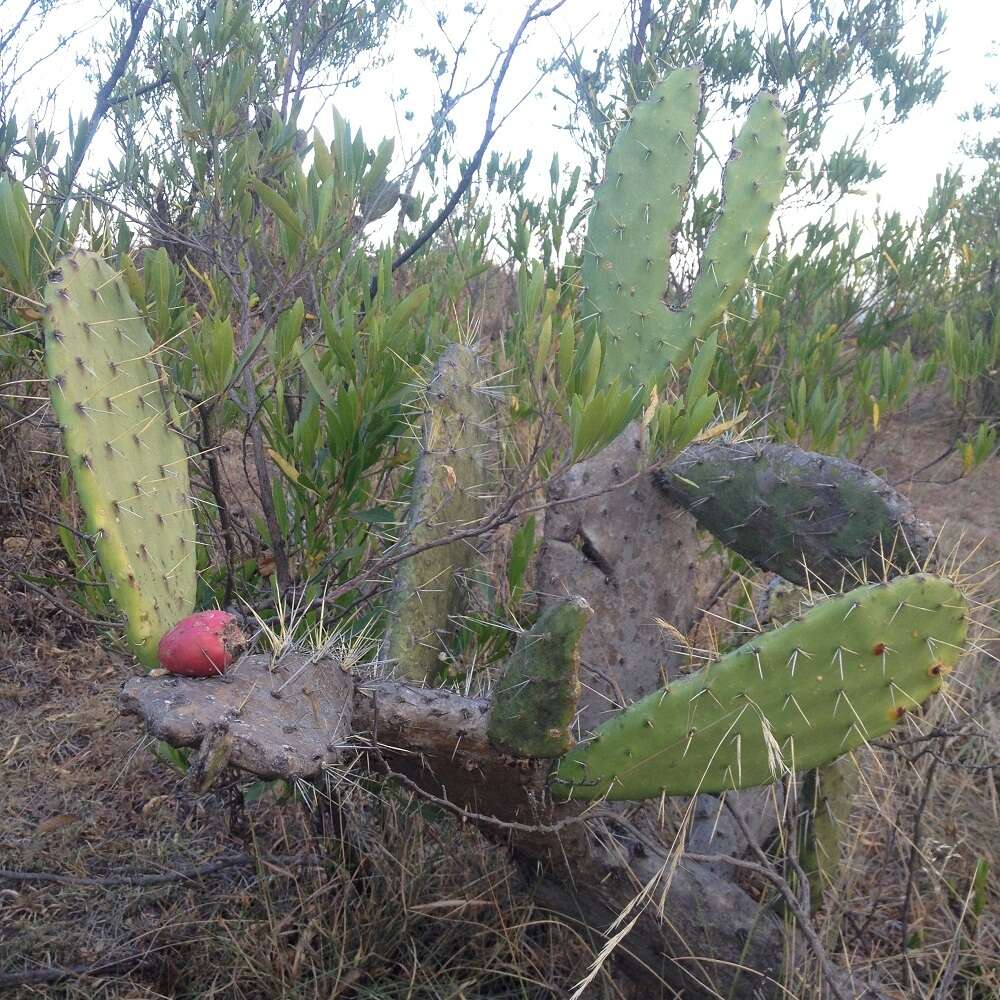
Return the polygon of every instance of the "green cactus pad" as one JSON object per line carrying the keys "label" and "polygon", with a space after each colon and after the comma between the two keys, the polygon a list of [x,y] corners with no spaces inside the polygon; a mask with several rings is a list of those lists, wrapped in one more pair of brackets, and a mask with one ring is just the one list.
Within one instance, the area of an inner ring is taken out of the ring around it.
{"label": "green cactus pad", "polygon": [[688,447],[665,471],[653,477],[674,501],[689,510],[701,526],[753,563],[799,585],[816,578],[838,589],[848,568],[860,572],[863,564],[877,578],[883,577],[888,563],[903,572],[918,568],[927,556],[931,540],[930,530],[915,518],[908,500],[877,476],[856,464],[789,445],[715,442]]}
{"label": "green cactus pad", "polygon": [[761,635],[708,666],[653,693],[602,725],[591,738],[561,759],[553,773],[552,793],[561,799],[642,799],[665,794],[695,794],[768,784],[784,773],[817,767],[890,730],[908,710],[915,709],[940,688],[961,654],[967,627],[967,603],[953,584],[945,579],[921,574],[855,590],[821,603],[797,621]]}
{"label": "green cactus pad", "polygon": [[[421,447],[415,474],[403,544],[418,546],[435,541],[476,522],[487,512],[485,494],[489,475],[489,424],[492,414],[488,396],[478,386],[482,379],[477,354],[466,345],[452,344],[442,355],[426,392]],[[473,539],[464,539],[426,549],[399,564],[387,621],[384,657],[393,662],[397,676],[422,683],[439,670],[444,641],[453,629],[452,616],[460,610],[463,598],[461,575],[477,556]]]}
{"label": "green cactus pad", "polygon": [[153,360],[153,343],[121,276],[94,253],[76,251],[59,261],[46,286],[44,328],[51,403],[61,429],[89,532],[95,536],[96,551],[108,581],[112,597],[127,616],[127,638],[140,661],[149,667],[157,664],[157,644],[166,631],[192,611],[196,592],[195,524],[184,443],[176,428],[165,383]]}
{"label": "green cactus pad", "polygon": [[604,179],[595,190],[582,269],[585,319],[603,340],[602,386],[618,378],[629,384],[655,383],[671,364],[681,363],[695,342],[709,334],[746,278],[752,259],[765,239],[770,219],[785,183],[787,143],[784,120],[772,95],[760,94],[736,140],[723,177],[723,207],[710,236],[697,279],[685,306],[673,309],[664,302],[674,235],[680,222],[690,183],[695,135],[701,99],[698,70],[677,69],[654,88],[650,97],[636,107],[630,120],[621,128],[608,155]]}
{"label": "green cactus pad", "polygon": [[570,727],[575,717],[580,693],[578,644],[583,630],[593,613],[585,600],[577,599],[552,605],[544,611],[531,630],[521,635],[493,697],[488,738],[497,746],[519,756],[546,758],[560,757],[573,745]]}

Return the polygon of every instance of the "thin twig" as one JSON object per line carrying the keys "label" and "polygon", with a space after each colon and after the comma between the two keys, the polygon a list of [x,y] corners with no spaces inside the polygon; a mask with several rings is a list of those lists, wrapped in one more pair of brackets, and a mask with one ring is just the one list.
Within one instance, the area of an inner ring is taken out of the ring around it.
{"label": "thin twig", "polygon": [[707,856],[686,855],[697,860],[712,860],[756,871],[771,882],[779,891],[811,948],[835,997],[839,1000],[851,1000],[843,990],[838,975],[821,942],[810,918],[789,884],[773,865],[755,839],[744,818],[727,798],[725,805],[736,821],[752,850],[758,857],[760,864],[733,858],[729,855]]}
{"label": "thin twig", "polygon": [[146,17],[153,0],[144,0],[132,14],[130,30],[108,78],[98,92],[94,109],[90,117],[82,126],[82,134],[74,145],[72,158],[67,171],[64,191],[55,215],[60,221],[76,180],[77,175],[99,125],[111,106],[111,95],[124,73],[137,43]]}
{"label": "thin twig", "polygon": [[939,762],[935,756],[930,762],[921,795],[914,818],[908,861],[907,881],[900,916],[900,953],[905,957],[908,951],[909,925],[909,916],[918,858],[920,851],[921,830],[923,817],[929,798],[935,773]]}
{"label": "thin twig", "polygon": [[17,973],[0,974],[0,988],[57,983],[65,979],[99,975],[127,966],[133,969],[147,959],[155,948],[122,955],[93,964],[64,967],[46,966]]}
{"label": "thin twig", "polygon": [[[394,259],[390,268],[394,272],[415,256],[438,231],[452,214],[469,187],[496,132],[494,125],[499,94],[514,55],[521,42],[524,33],[531,23],[550,16],[561,8],[567,0],[560,0],[544,10],[537,10],[542,0],[533,0],[521,21],[507,49],[492,90],[487,117],[480,145],[464,170],[457,186],[434,220],[426,226],[409,247]],[[371,278],[370,298],[375,299],[378,289],[378,273]]]}
{"label": "thin twig", "polygon": [[125,886],[149,887],[202,878],[234,868],[253,864],[270,862],[287,866],[322,867],[324,861],[315,857],[273,857],[240,854],[229,856],[203,865],[183,867],[171,872],[155,873],[131,873],[102,876],[77,876],[48,872],[34,872],[0,869],[0,881],[52,884],[91,888],[109,888]]}

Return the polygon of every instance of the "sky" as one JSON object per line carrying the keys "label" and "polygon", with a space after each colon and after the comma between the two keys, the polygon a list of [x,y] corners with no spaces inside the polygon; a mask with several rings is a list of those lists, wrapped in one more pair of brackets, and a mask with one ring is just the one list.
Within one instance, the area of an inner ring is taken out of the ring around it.
{"label": "sky", "polygon": [[[1000,46],[1000,2],[989,0],[952,0],[944,5],[949,19],[940,45],[939,62],[948,74],[941,97],[933,107],[919,109],[909,120],[879,139],[872,153],[885,166],[885,176],[870,185],[866,196],[854,199],[856,210],[864,214],[878,202],[885,208],[911,215],[923,208],[937,175],[966,161],[958,146],[969,127],[958,118],[977,101],[987,100],[987,81],[1000,82],[1000,48],[995,59],[990,56],[991,47]],[[627,28],[620,14],[608,14],[608,0],[569,0],[555,16],[537,28],[513,64],[501,104],[506,107],[530,91],[530,95],[494,141],[493,148],[517,153],[529,147],[535,151],[534,166],[544,184],[552,154],[557,151],[565,162],[581,162],[569,136],[559,127],[565,123],[566,106],[553,95],[551,82],[532,89],[539,59],[552,57],[571,37],[587,55],[599,46],[620,47]],[[384,70],[373,74],[368,88],[338,96],[338,107],[349,118],[388,135],[398,134],[398,109],[391,103],[373,104],[370,91],[377,86],[387,94],[419,66],[401,54]],[[488,1],[487,7],[493,39],[509,39],[526,4]],[[470,152],[480,140],[484,102],[472,102],[458,111],[455,121],[468,138],[461,148]],[[431,4],[418,1],[413,4],[425,26],[425,37],[442,46],[442,34],[433,27],[433,11],[440,8],[460,10],[462,3]],[[845,137],[864,125],[863,112],[858,103],[842,110],[840,120],[831,124],[831,134]],[[426,85],[406,101],[414,109],[429,110],[434,91]],[[494,51],[484,44],[471,61],[485,64]]]}
{"label": "sky", "polygon": [[[1000,4],[987,0],[952,0],[944,5],[949,18],[938,59],[948,74],[942,95],[934,107],[918,109],[908,122],[879,138],[873,151],[886,173],[848,208],[865,216],[877,203],[912,216],[925,204],[936,175],[963,162],[958,144],[968,128],[958,117],[978,100],[986,100],[986,82],[1000,80],[1000,57],[990,58],[990,49],[1000,43]],[[552,91],[551,80],[537,85],[539,60],[556,55],[571,38],[588,55],[598,48],[619,46],[626,29],[621,11],[627,5],[589,0],[568,0],[552,18],[537,25],[515,57],[500,100],[501,112],[524,100],[494,140],[492,148],[504,152],[534,151],[532,187],[545,190],[552,153],[558,152],[564,164],[582,163],[582,158],[564,128],[567,107]],[[342,90],[336,97],[336,106],[354,126],[362,125],[370,146],[386,135],[397,139],[397,166],[420,141],[418,123],[426,122],[437,101],[437,89],[424,61],[413,54],[414,47],[429,42],[447,50],[449,40],[457,44],[466,20],[463,0],[411,0],[411,18],[391,35],[386,65],[365,75],[363,87]],[[470,78],[490,67],[498,41],[507,44],[528,0],[486,0],[486,19],[475,31],[464,62]],[[56,65],[48,64],[44,78],[47,85],[55,73],[62,77],[55,122],[66,122],[66,112],[90,113],[93,92],[71,60],[62,57]],[[488,87],[455,111],[456,143],[460,155],[471,153],[480,141]],[[78,44],[85,47],[103,22],[96,15],[109,6],[108,0],[70,0],[59,27],[93,25],[81,35]],[[844,136],[864,124],[859,104],[844,109],[830,130]],[[89,162],[93,165],[107,159],[113,149],[106,129],[93,146]],[[320,131],[329,137],[332,132],[328,108],[309,108]],[[0,30],[21,3],[0,0]],[[445,29],[439,28],[436,16],[440,10],[449,15]],[[405,86],[406,98],[396,99]]]}

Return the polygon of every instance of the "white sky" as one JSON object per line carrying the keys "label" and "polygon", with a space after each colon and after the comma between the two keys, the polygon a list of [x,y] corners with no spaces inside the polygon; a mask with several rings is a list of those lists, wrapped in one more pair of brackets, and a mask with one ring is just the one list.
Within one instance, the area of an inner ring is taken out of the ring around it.
{"label": "white sky", "polygon": [[[951,0],[945,6],[949,18],[940,47],[939,63],[948,73],[941,97],[933,107],[919,109],[909,121],[882,136],[871,153],[885,168],[885,176],[869,187],[868,197],[852,199],[862,214],[879,198],[884,208],[911,214],[923,207],[938,174],[965,161],[958,144],[970,128],[958,118],[977,101],[988,102],[987,82],[1000,80],[1000,57],[989,58],[990,47],[1000,44],[1000,0]],[[609,47],[610,37],[622,19],[620,14],[608,14],[608,0],[571,0],[548,22],[538,26],[512,66],[501,104],[506,108],[528,91],[537,76],[537,61],[557,53],[570,37],[592,59],[596,47]],[[552,81],[544,81],[524,103],[495,139],[491,148],[513,152],[534,149],[533,170],[544,187],[552,154],[557,151],[564,163],[582,162],[569,137],[559,127],[566,122],[566,105],[552,93]],[[419,64],[401,52],[387,69],[371,76],[370,86],[338,97],[338,108],[352,122],[364,123],[366,135],[398,135],[398,108],[372,100],[372,89],[390,92],[419,71]],[[525,2],[487,2],[493,39],[509,40],[523,13]],[[485,101],[472,101],[455,115],[462,150],[472,152],[480,140]],[[413,4],[423,15],[424,37],[443,47],[442,34],[433,27],[432,10],[461,11],[462,2],[417,3]],[[843,138],[864,126],[863,111],[859,102],[842,110],[840,120],[831,123],[831,133]],[[434,90],[425,85],[405,103],[421,122],[433,105]],[[488,65],[494,50],[483,44],[478,65]],[[877,99],[870,106],[873,119],[878,106]]]}
{"label": "white sky", "polygon": [[[978,100],[988,101],[986,83],[1000,78],[1000,58],[989,59],[989,50],[1000,41],[1000,3],[995,0],[953,0],[946,4],[948,19],[939,62],[949,72],[941,98],[933,108],[918,110],[906,124],[879,138],[873,151],[887,175],[871,186],[867,197],[855,198],[853,209],[865,214],[879,197],[885,207],[911,214],[922,207],[938,173],[963,161],[958,145],[967,128],[957,117]],[[523,49],[517,53],[500,101],[506,111],[517,98],[527,97],[496,137],[492,149],[511,152],[534,149],[532,188],[546,189],[552,153],[558,151],[565,165],[583,161],[561,127],[566,121],[566,105],[553,94],[550,79],[531,89],[538,76],[537,60],[554,56],[572,36],[583,52],[609,46],[623,15],[609,12],[607,0],[569,0],[553,18],[536,26]],[[387,66],[368,75],[360,88],[340,92],[337,107],[355,127],[362,126],[370,146],[384,136],[395,136],[400,155],[413,149],[420,137],[412,129],[422,127],[437,102],[437,90],[424,62],[412,53],[417,45],[428,42],[447,50],[446,40],[434,22],[438,9],[447,12],[456,43],[467,18],[462,14],[463,0],[411,0],[412,12],[404,30],[396,30],[391,38],[392,56]],[[495,51],[489,39],[506,43],[523,13],[527,0],[487,0],[488,30],[477,29],[467,61],[469,75],[488,69]],[[65,122],[67,110],[88,114],[94,97],[80,70],[63,57],[57,65],[46,65],[45,84],[50,85],[53,73],[64,75],[54,121]],[[463,105],[454,116],[459,152],[471,153],[480,141],[487,88]],[[78,0],[59,22],[64,31],[76,16],[81,25],[108,8],[105,2]],[[860,105],[845,109],[832,128],[840,136],[855,131],[862,122]],[[89,165],[99,165],[112,151],[106,132],[92,148]],[[0,0],[0,27],[22,5],[14,0]],[[328,112],[323,108],[315,122],[328,138],[332,131]],[[389,97],[406,85],[409,97],[397,104]],[[413,126],[404,120],[403,111],[414,112]]]}

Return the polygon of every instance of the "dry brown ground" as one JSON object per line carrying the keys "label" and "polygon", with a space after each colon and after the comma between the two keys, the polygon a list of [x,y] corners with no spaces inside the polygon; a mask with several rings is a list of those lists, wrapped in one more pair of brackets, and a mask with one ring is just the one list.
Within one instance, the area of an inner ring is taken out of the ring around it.
{"label": "dry brown ground", "polygon": [[[8,440],[2,447],[0,488],[18,495],[25,517],[6,526],[0,571],[0,870],[77,876],[92,883],[78,884],[0,878],[0,983],[37,971],[36,984],[7,985],[13,996],[134,997],[555,997],[582,972],[588,953],[575,934],[525,903],[518,871],[477,836],[398,797],[354,792],[347,816],[321,801],[316,809],[266,798],[242,810],[226,792],[190,799],[181,792],[180,776],[150,753],[134,724],[117,716],[114,697],[130,666],[66,601],[62,607],[12,581],[12,573],[51,571],[61,554],[52,526],[39,515],[57,510],[51,478]],[[872,793],[863,796],[852,822],[855,838],[838,900],[825,916],[827,940],[860,963],[874,963],[902,997],[990,999],[999,995],[996,864],[1000,854],[996,774],[982,768],[995,746],[975,737],[953,741],[925,796],[930,756],[911,763],[884,756],[865,767]],[[943,544],[972,552],[967,568],[983,568],[1000,559],[1000,460],[993,459],[971,477],[954,482],[955,458],[914,477],[913,472],[945,448],[954,430],[932,397],[922,399],[888,429],[867,459],[910,495],[925,518],[943,526]],[[970,668],[956,701],[966,706],[997,690],[995,665],[985,660]],[[918,812],[922,826],[911,891],[908,960],[899,959],[899,919]],[[992,858],[990,910],[971,920],[970,876],[978,858]],[[216,864],[216,870],[155,885],[113,884],[124,875],[183,872]],[[53,969],[90,969],[105,962],[105,972],[51,983]],[[995,741],[1000,730],[997,701],[982,721]],[[623,996],[607,979],[594,988],[594,996]]]}

